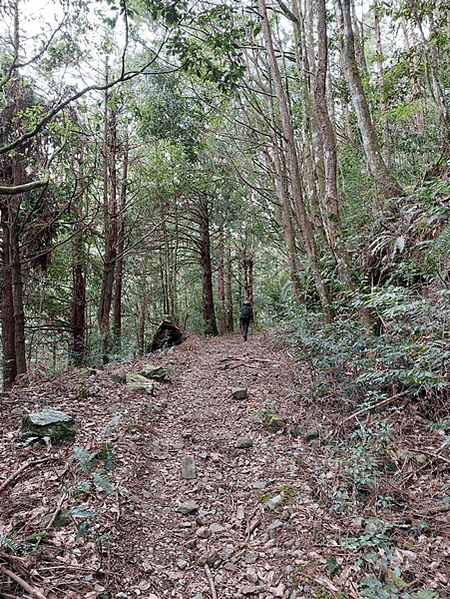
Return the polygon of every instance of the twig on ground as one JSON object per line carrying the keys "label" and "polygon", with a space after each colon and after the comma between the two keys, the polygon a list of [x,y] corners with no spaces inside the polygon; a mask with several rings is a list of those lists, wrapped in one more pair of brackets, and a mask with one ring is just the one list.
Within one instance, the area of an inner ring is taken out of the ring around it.
{"label": "twig on ground", "polygon": [[47,457],[42,459],[25,462],[22,466],[5,480],[0,487],[0,492],[7,488],[7,486],[19,476],[24,470],[30,466],[36,465],[47,461],[51,458]]}
{"label": "twig on ground", "polygon": [[217,599],[217,595],[214,583],[211,572],[209,566],[205,563],[204,567],[209,583],[211,591],[212,599]]}
{"label": "twig on ground", "polygon": [[361,409],[355,412],[349,416],[345,418],[338,423],[335,428],[337,428],[341,426],[348,421],[359,416],[364,413],[383,406],[388,404],[398,398],[407,394],[409,390],[405,390],[395,395],[385,399],[377,403],[367,407]]}
{"label": "twig on ground", "polygon": [[30,585],[20,577],[6,568],[2,564],[0,567],[0,571],[7,576],[13,580],[29,593],[33,595],[39,599],[47,599],[41,592]]}
{"label": "twig on ground", "polygon": [[61,509],[63,503],[66,498],[67,498],[68,495],[65,491],[58,502],[56,509],[53,514],[49,522],[46,526],[47,529],[51,527],[56,519]]}

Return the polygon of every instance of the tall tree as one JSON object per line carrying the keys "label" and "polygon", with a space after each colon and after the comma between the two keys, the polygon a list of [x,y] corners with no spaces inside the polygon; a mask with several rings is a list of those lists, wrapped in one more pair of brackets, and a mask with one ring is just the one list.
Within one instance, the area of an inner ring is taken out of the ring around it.
{"label": "tall tree", "polygon": [[293,195],[301,226],[303,238],[302,240],[309,260],[317,291],[319,296],[325,319],[329,320],[331,316],[331,308],[327,290],[324,281],[321,276],[313,231],[307,212],[303,198],[300,172],[293,127],[288,105],[286,99],[272,38],[265,0],[258,0],[258,8],[262,23],[262,29],[267,51],[271,74],[280,112],[283,134],[286,140],[287,153],[290,169]]}
{"label": "tall tree", "polygon": [[384,162],[380,147],[359,72],[356,58],[354,36],[350,0],[335,0],[336,13],[339,25],[342,63],[345,77],[350,90],[353,104],[369,169],[374,177],[379,189],[380,194],[385,198],[389,198],[404,195],[404,191]]}

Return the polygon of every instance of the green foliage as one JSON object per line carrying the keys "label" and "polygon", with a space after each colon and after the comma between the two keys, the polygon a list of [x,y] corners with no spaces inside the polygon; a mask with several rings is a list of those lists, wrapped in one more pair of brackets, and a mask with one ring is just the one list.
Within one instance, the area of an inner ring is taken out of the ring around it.
{"label": "green foliage", "polygon": [[100,456],[104,463],[107,470],[112,471],[115,467],[113,450],[111,443],[106,443],[102,445],[100,452]]}
{"label": "green foliage", "polygon": [[450,316],[450,294],[444,289],[429,297],[418,295],[415,291],[402,287],[387,286],[373,289],[366,297],[364,304],[383,324],[382,334],[376,334],[360,326],[357,320],[339,317],[330,325],[323,327],[314,315],[304,313],[291,321],[292,341],[301,355],[310,361],[316,373],[313,383],[313,391],[320,396],[338,388],[343,399],[363,405],[374,403],[399,390],[407,391],[412,395],[419,395],[425,392],[438,398],[448,389],[445,365],[450,355],[450,331],[447,326]]}
{"label": "green foliage", "polygon": [[76,472],[80,473],[84,473],[88,474],[94,469],[96,465],[96,461],[98,454],[97,452],[90,453],[86,450],[79,447],[75,447],[74,450],[73,455],[71,459],[74,464],[74,468]]}
{"label": "green foliage", "polygon": [[0,537],[0,547],[8,553],[17,554],[21,551],[22,546],[7,535],[5,535]]}
{"label": "green foliage", "polygon": [[93,482],[103,491],[108,495],[114,495],[115,492],[105,471],[98,470],[93,475]]}

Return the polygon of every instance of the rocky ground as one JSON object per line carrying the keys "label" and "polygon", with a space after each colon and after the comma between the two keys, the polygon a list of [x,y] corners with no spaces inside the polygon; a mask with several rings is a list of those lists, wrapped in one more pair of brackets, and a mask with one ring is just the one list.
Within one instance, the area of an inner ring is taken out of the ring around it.
{"label": "rocky ground", "polygon": [[[231,597],[309,599],[315,597],[359,598],[356,583],[365,574],[355,552],[342,548],[342,537],[361,537],[361,520],[345,508],[340,512],[325,509],[317,484],[321,479],[338,488],[339,468],[331,466],[316,435],[333,416],[312,405],[306,410],[299,392],[311,375],[306,365],[295,361],[267,335],[254,331],[245,344],[239,335],[210,339],[191,336],[179,346],[153,354],[147,359],[90,371],[71,371],[1,396],[2,432],[0,450],[0,597],[93,598],[199,599]],[[447,511],[441,509],[439,527],[413,545],[406,544],[404,530],[412,524],[404,519],[397,524],[403,540],[398,543],[394,558],[410,575],[410,592],[428,583],[442,598],[448,597],[450,544]],[[75,443],[51,446],[20,443],[20,427],[23,414],[46,408],[61,410],[74,417],[77,429]],[[164,367],[169,374],[162,380],[154,381],[152,394],[132,389],[124,381],[127,375],[139,373],[149,364]],[[239,399],[237,389],[248,391],[246,397]]]}

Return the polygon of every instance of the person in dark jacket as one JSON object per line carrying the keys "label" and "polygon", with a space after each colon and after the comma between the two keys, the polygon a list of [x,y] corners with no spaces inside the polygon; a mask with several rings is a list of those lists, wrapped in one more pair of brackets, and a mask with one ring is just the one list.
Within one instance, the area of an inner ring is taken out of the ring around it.
{"label": "person in dark jacket", "polygon": [[252,307],[250,301],[245,300],[241,306],[239,313],[239,321],[242,331],[244,341],[247,341],[248,329],[250,324],[253,320],[253,312]]}

